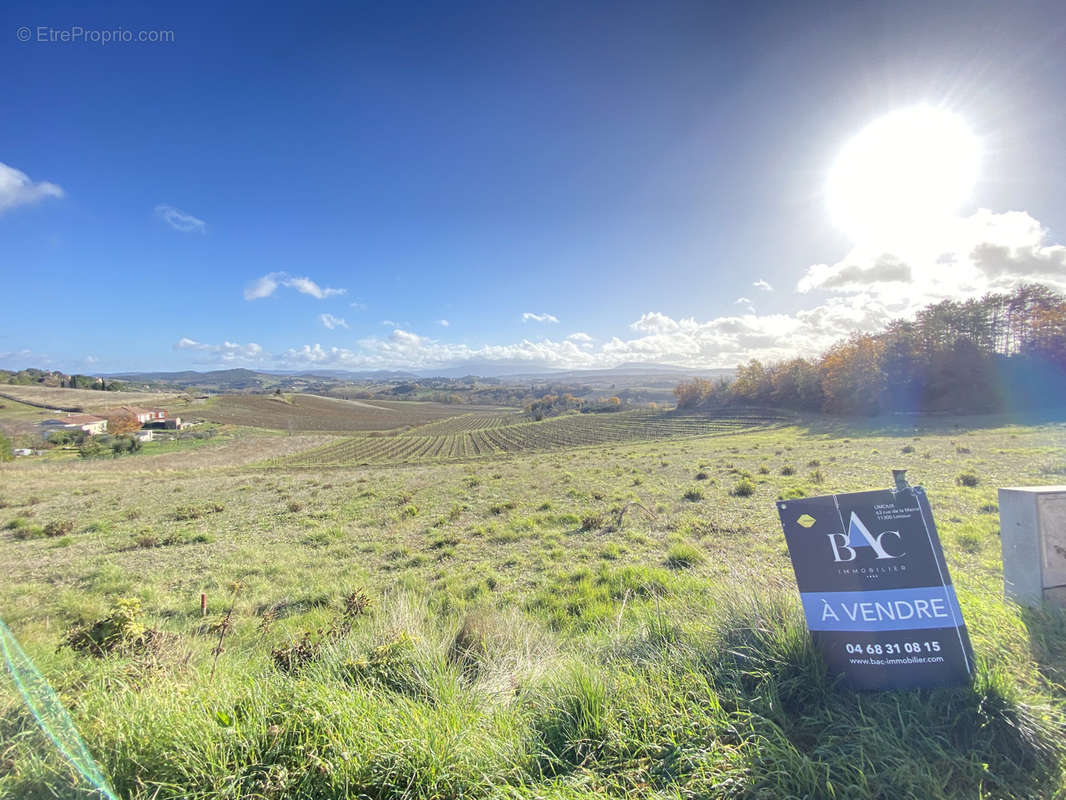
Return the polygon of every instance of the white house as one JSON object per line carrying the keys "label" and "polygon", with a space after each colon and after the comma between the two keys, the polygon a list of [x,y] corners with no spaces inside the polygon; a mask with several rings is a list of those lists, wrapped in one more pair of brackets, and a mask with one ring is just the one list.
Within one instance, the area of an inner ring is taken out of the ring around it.
{"label": "white house", "polygon": [[161,421],[167,419],[167,412],[163,409],[149,409],[132,406],[123,406],[122,410],[127,411],[135,415],[141,424],[157,421]]}
{"label": "white house", "polygon": [[105,418],[89,414],[68,414],[67,416],[45,420],[40,425],[46,438],[53,432],[57,430],[81,430],[92,435],[105,433],[108,420]]}

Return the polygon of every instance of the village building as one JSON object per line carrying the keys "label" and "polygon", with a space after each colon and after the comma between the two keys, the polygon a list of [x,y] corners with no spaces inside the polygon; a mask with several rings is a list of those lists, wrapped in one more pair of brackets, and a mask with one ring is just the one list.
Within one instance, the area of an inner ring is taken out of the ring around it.
{"label": "village building", "polygon": [[69,414],[63,417],[54,418],[43,421],[40,425],[45,438],[59,430],[80,430],[92,435],[97,435],[106,432],[108,420],[100,416],[80,413],[76,414]]}

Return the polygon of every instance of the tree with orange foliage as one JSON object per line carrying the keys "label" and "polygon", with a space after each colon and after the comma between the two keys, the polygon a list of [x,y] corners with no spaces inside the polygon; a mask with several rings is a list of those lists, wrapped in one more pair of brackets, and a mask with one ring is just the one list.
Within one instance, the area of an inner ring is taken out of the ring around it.
{"label": "tree with orange foliage", "polygon": [[710,396],[713,390],[712,382],[702,378],[695,378],[689,381],[681,381],[673,390],[679,408],[693,408],[698,406]]}
{"label": "tree with orange foliage", "polygon": [[131,411],[124,409],[108,414],[107,432],[113,435],[118,435],[130,433],[139,430],[142,426],[136,414]]}
{"label": "tree with orange foliage", "polygon": [[884,388],[884,376],[881,365],[884,343],[877,336],[856,334],[847,340],[832,347],[822,358],[819,366],[824,397],[824,407],[827,412],[841,414],[873,415],[879,412],[879,400]]}

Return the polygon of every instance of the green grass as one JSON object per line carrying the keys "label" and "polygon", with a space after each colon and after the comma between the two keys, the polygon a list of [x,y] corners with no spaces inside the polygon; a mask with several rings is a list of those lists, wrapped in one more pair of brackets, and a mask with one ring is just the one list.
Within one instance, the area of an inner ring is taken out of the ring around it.
{"label": "green grass", "polygon": [[[1066,456],[1065,427],[960,417],[896,425],[813,420],[803,426],[440,464],[316,471],[249,467],[249,453],[274,439],[224,438],[208,449],[69,465],[15,462],[0,467],[0,612],[58,692],[120,796],[135,798],[443,797],[1065,798],[1066,614],[1022,610],[1003,602],[995,486],[1057,482]],[[928,491],[979,663],[974,686],[936,691],[853,693],[832,682],[806,633],[773,498],[887,486],[899,466]],[[7,682],[0,686],[0,798],[89,797],[32,721]],[[141,626],[157,632],[139,645],[135,636],[104,658],[60,646],[69,629],[107,619],[127,596],[139,600]],[[345,614],[357,589],[372,602],[356,616]],[[955,482],[963,472],[980,476],[975,487]],[[700,497],[685,499],[698,472]],[[207,594],[208,616],[200,617],[200,593]]]}

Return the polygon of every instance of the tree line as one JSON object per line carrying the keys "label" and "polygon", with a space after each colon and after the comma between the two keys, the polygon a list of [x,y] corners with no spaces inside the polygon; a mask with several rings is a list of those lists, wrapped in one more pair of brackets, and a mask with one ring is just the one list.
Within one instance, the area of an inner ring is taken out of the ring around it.
{"label": "tree line", "polygon": [[122,391],[125,387],[118,381],[93,376],[77,374],[68,375],[58,371],[52,371],[33,368],[28,368],[18,371],[0,370],[0,383],[12,385],[36,385],[63,388],[70,388],[106,391]]}
{"label": "tree line", "polygon": [[859,333],[839,342],[815,359],[796,358],[766,365],[755,359],[738,367],[734,381],[699,379],[682,382],[673,390],[680,408],[742,404],[753,404],[845,415],[872,415],[888,412],[981,412],[1066,407],[1066,297],[1044,286],[1028,284],[1008,294],[999,293],[964,301],[945,301],[924,307],[913,320],[895,319],[880,333]]}

